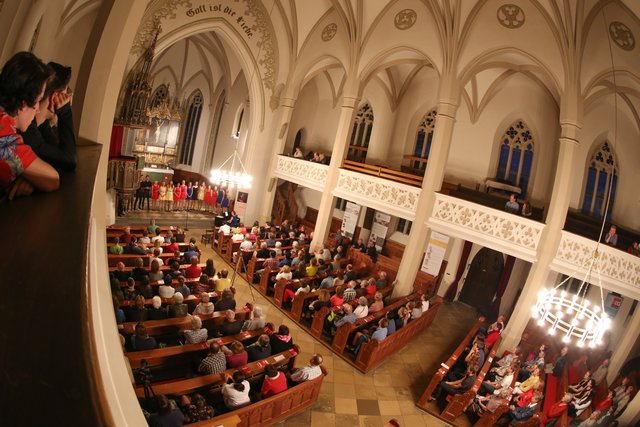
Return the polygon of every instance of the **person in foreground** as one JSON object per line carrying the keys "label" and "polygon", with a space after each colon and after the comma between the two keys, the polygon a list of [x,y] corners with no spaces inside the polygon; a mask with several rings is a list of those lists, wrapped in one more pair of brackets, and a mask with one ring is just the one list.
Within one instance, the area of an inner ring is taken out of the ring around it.
{"label": "person in foreground", "polygon": [[0,199],[7,197],[11,200],[17,197],[30,195],[36,189],[47,192],[56,191],[59,187],[59,175],[53,167],[39,158],[28,145],[24,144],[22,137],[16,131],[26,131],[39,109],[39,104],[42,99],[45,85],[51,75],[50,69],[34,55],[28,52],[19,52],[6,62],[0,73]]}

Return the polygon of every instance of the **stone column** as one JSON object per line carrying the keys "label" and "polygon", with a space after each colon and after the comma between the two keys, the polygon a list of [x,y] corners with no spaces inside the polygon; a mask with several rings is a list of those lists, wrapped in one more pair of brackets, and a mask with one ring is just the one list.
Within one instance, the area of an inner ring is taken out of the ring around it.
{"label": "stone column", "polygon": [[561,238],[561,232],[564,226],[575,176],[573,169],[579,141],[579,134],[582,124],[577,120],[561,120],[561,135],[559,139],[559,151],[553,188],[546,221],[546,225],[542,232],[537,251],[537,261],[533,263],[526,282],[514,309],[514,313],[518,313],[509,320],[502,335],[501,349],[512,348],[519,342],[522,334],[530,318],[531,309],[537,300],[539,291],[544,287],[550,271],[549,266],[555,257]]}
{"label": "stone column", "polygon": [[[610,361],[607,380],[610,385],[613,381],[619,373],[625,361],[626,361],[634,347],[638,338],[637,330],[640,330],[640,310],[637,308],[630,320],[623,326],[625,330],[630,332],[622,335],[613,351]],[[623,425],[631,425],[629,424],[620,424]]]}
{"label": "stone column", "polygon": [[413,289],[413,284],[422,261],[426,243],[429,239],[430,231],[425,222],[433,210],[435,199],[435,192],[439,191],[441,187],[449,154],[459,99],[456,82],[452,79],[450,83],[442,82],[440,89],[440,95],[437,107],[437,115],[428,163],[422,186],[422,190],[418,201],[415,218],[411,230],[396,277],[397,283],[394,287],[393,296],[408,295]]}
{"label": "stone column", "polygon": [[347,151],[349,139],[352,127],[354,113],[359,101],[358,97],[354,95],[345,95],[342,101],[342,105],[330,162],[326,182],[319,207],[314,232],[314,237],[311,244],[311,248],[315,250],[316,247],[324,242],[328,236],[334,209],[334,197],[332,193],[337,184],[339,173],[339,169]]}
{"label": "stone column", "polygon": [[[280,107],[280,114],[279,125],[275,130],[276,133],[270,160],[269,160],[269,168],[266,177],[277,181],[277,178],[272,178],[277,164],[277,155],[282,154],[286,143],[289,127],[295,104],[295,98],[291,97],[286,97],[281,100]],[[270,183],[267,186],[267,190],[263,198],[259,219],[261,223],[270,220],[271,211],[276,191],[276,181],[269,192]]]}
{"label": "stone column", "polygon": [[620,416],[617,420],[620,426],[637,426],[640,421],[640,393],[636,393],[634,398],[628,405],[624,412]]}

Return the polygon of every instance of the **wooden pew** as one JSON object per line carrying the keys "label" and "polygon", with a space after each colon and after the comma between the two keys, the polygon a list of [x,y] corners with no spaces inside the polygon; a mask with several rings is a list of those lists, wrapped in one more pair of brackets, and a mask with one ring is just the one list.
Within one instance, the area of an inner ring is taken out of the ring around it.
{"label": "wooden pew", "polygon": [[[192,298],[190,297],[184,299],[184,303],[188,304],[191,312],[192,312],[196,305],[200,303],[201,299],[199,295]],[[120,308],[128,307],[132,307],[136,304],[134,300],[126,300],[120,303]],[[161,301],[164,307],[173,303],[173,298],[161,298]],[[215,302],[219,295],[215,292],[208,292],[210,298],[210,302]],[[145,306],[152,306],[153,300],[151,299],[145,299]]]}
{"label": "wooden pew", "polygon": [[474,326],[470,330],[469,332],[463,339],[445,363],[442,363],[440,367],[431,380],[421,397],[416,404],[420,408],[426,411],[428,410],[427,405],[437,385],[442,381],[449,370],[452,367],[463,352],[466,346],[470,343],[480,327],[482,326],[485,321],[485,317],[480,317]]}
{"label": "wooden pew", "polygon": [[485,362],[477,376],[472,388],[464,393],[452,396],[446,408],[440,415],[442,418],[452,423],[462,414],[473,401],[479,388],[484,380],[485,375],[489,370],[496,353],[496,349],[500,344],[502,337],[500,336],[496,341],[489,354],[485,359]]}
{"label": "wooden pew", "polygon": [[[143,230],[147,230],[149,226],[143,225],[138,225],[122,226],[112,225],[106,227],[107,232],[119,232],[123,234],[126,228],[129,227],[132,234],[135,232],[141,233]],[[161,232],[165,233],[168,231],[175,231],[177,228],[173,226],[155,226],[160,228]]]}
{"label": "wooden pew", "polygon": [[398,299],[380,311],[371,314],[362,319],[358,319],[354,324],[344,324],[338,328],[332,342],[332,349],[335,353],[342,354],[346,346],[351,340],[355,331],[361,331],[375,324],[391,310],[395,310],[405,305],[410,301],[416,298],[415,293]]}
{"label": "wooden pew", "polygon": [[283,305],[284,293],[287,287],[291,288],[294,292],[300,287],[304,284],[309,283],[312,288],[319,281],[325,278],[326,274],[317,275],[300,279],[293,279],[291,280],[281,279],[276,282],[273,287],[274,289],[274,296],[275,304],[282,309]]}
{"label": "wooden pew", "polygon": [[[164,265],[160,267],[160,271],[167,272],[171,270],[170,266],[166,265]],[[134,267],[132,266],[125,266],[124,271],[130,272],[132,271]],[[191,265],[189,264],[181,264],[179,269],[183,270]],[[117,266],[110,266],[109,268],[109,272],[112,272],[117,270]],[[200,263],[197,265],[204,269],[206,267],[206,263]],[[148,266],[144,266],[147,271],[149,271],[149,266],[147,265]]]}
{"label": "wooden pew", "polygon": [[[511,393],[497,409],[493,412],[488,411],[481,415],[474,425],[474,427],[492,427],[496,425],[498,420],[506,413],[510,410],[509,407],[509,401],[511,397]],[[515,384],[517,381],[517,373],[520,366],[520,362],[517,358],[516,361],[513,363],[514,373],[513,379],[510,386],[511,389],[515,388]]]}
{"label": "wooden pew", "polygon": [[[146,328],[148,335],[155,338],[169,336],[176,336],[191,328],[191,316],[176,318],[171,318],[163,320],[154,320],[143,322]],[[198,316],[202,319],[203,327],[208,329],[209,331],[217,329],[225,320],[225,312],[218,311],[211,314]],[[135,333],[135,327],[138,322],[125,322],[120,332],[127,338]],[[242,321],[247,319],[249,312],[242,309],[235,309],[236,319]]]}
{"label": "wooden pew", "polygon": [[[189,247],[189,243],[177,243],[177,244],[182,252],[186,251]],[[160,245],[163,249],[163,253],[166,252],[166,247],[170,245],[170,243],[163,243]],[[115,243],[115,242],[107,242],[107,250],[116,244]],[[153,246],[153,243],[146,245],[150,248],[154,247]],[[120,244],[124,247],[126,245]]]}
{"label": "wooden pew", "polygon": [[236,425],[242,427],[267,427],[297,414],[307,409],[315,404],[319,396],[324,376],[321,376],[316,379],[299,384],[283,392],[271,397],[236,410],[213,418],[209,420],[188,425],[193,427],[230,426],[235,425],[227,421],[228,417],[239,417],[240,421]]}
{"label": "wooden pew", "polygon": [[432,323],[442,303],[442,299],[438,298],[420,318],[412,321],[382,341],[372,340],[362,345],[355,362],[357,367],[361,372],[366,373],[372,370],[384,362],[387,358],[401,349],[418,334]]}
{"label": "wooden pew", "polygon": [[225,253],[226,254],[228,247],[228,241],[230,241],[232,236],[232,234],[225,234],[221,231],[218,231],[217,238],[217,243],[215,247],[214,248],[219,255],[224,258]]}
{"label": "wooden pew", "polygon": [[[135,262],[137,258],[142,258],[145,266],[149,266],[151,256],[148,254],[144,255],[138,254],[126,254],[120,255],[108,254],[108,263],[109,267],[115,267],[119,262],[123,262],[127,266],[135,266]],[[158,257],[164,261],[169,258],[173,257],[173,253],[163,253]],[[181,256],[185,255],[181,251]]]}
{"label": "wooden pew", "polygon": [[[224,379],[224,373],[219,373],[178,380],[153,385],[154,392],[158,395],[161,394],[177,396],[195,392],[202,389],[218,388],[222,386]],[[225,373],[232,375],[235,371],[239,369],[244,371],[247,378],[250,382],[253,378],[258,377],[264,373],[265,360],[269,364],[279,367],[287,366],[288,369],[292,369],[295,361],[295,357],[299,354],[299,347],[295,344],[293,349],[282,352],[259,361],[249,363],[242,368],[236,368],[228,369]],[[144,387],[138,384],[135,388],[136,397],[144,397]]]}

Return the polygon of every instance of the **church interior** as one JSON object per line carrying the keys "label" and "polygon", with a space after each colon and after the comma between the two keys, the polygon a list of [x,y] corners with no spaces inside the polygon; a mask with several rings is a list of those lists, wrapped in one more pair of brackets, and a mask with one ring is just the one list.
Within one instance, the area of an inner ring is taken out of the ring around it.
{"label": "church interior", "polygon": [[[16,299],[8,296],[0,302],[3,419],[10,425],[180,426],[343,426],[640,425],[640,191],[640,60],[634,36],[640,36],[640,0],[0,0],[0,64],[27,50],[42,60],[72,67],[68,85],[75,137],[76,170],[60,172],[60,189],[0,202],[6,244],[3,283],[17,285]],[[263,393],[274,369],[287,389],[271,396]],[[218,351],[223,355],[221,372],[201,366]],[[273,350],[262,357],[251,359],[265,335]],[[225,333],[227,325],[244,323],[243,330]],[[192,334],[204,330],[204,338],[193,342]],[[236,403],[241,388],[248,402]]]}

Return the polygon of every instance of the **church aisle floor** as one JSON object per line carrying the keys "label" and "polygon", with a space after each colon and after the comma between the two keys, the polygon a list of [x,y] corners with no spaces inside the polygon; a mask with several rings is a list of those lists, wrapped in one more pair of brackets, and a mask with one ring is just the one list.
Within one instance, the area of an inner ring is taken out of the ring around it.
{"label": "church aisle floor", "polygon": [[[296,366],[304,366],[315,352],[322,354],[329,375],[325,378],[317,404],[308,410],[275,425],[289,427],[316,426],[329,427],[333,426],[348,427],[354,426],[380,427],[391,418],[396,418],[403,427],[416,427],[420,426],[439,427],[447,424],[416,407],[415,403],[420,397],[437,366],[449,356],[476,320],[475,310],[461,303],[447,303],[441,307],[433,325],[374,371],[364,375],[336,356],[326,347],[293,322],[256,290],[251,292],[249,285],[240,275],[235,279],[236,299],[239,305],[255,299],[255,303],[264,309],[266,320],[277,326],[284,322],[289,326],[295,343],[300,345],[302,351],[296,361]],[[199,239],[205,229],[190,229],[186,236],[196,238],[203,252],[202,260],[213,258],[217,271],[225,266],[232,273],[231,267],[211,248],[200,244]],[[458,426],[470,425],[463,415]]]}

